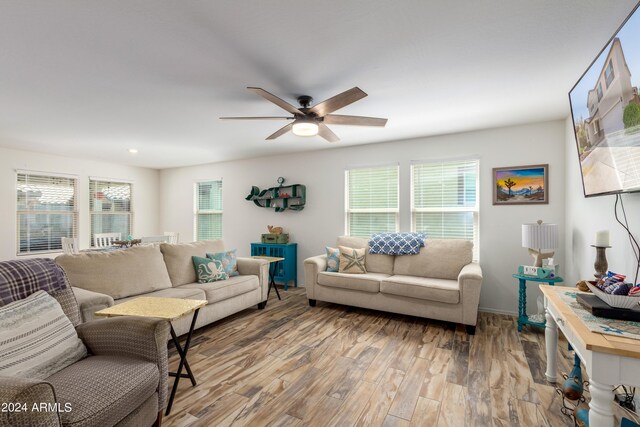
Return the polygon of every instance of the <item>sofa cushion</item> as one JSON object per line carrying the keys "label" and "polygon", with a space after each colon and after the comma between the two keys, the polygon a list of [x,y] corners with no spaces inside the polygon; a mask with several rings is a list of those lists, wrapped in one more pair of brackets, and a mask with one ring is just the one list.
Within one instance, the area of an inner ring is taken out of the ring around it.
{"label": "sofa cushion", "polygon": [[66,403],[70,404],[70,412],[61,411],[60,415],[63,426],[99,426],[114,425],[145,402],[150,396],[154,394],[158,386],[160,373],[156,364],[145,360],[119,356],[91,356],[64,369],[49,377],[46,381],[52,384],[55,390],[58,403],[64,408]]}
{"label": "sofa cushion", "polygon": [[207,257],[192,256],[192,260],[196,274],[198,284],[199,283],[207,283],[229,279],[229,275],[225,271],[221,261]]}
{"label": "sofa cushion", "polygon": [[339,272],[340,253],[339,249],[330,247],[325,247],[326,251],[326,271],[333,272]]}
{"label": "sofa cushion", "polygon": [[394,275],[382,280],[380,284],[380,292],[382,293],[440,302],[454,304],[459,303],[460,299],[459,285],[457,280],[439,279],[425,278],[413,276]]}
{"label": "sofa cushion", "polygon": [[351,274],[328,272],[318,272],[318,284],[326,286],[353,290],[374,293],[378,293],[380,290],[380,281],[388,277],[388,274],[378,273]]}
{"label": "sofa cushion", "polygon": [[225,300],[242,294],[247,293],[259,288],[259,281],[258,276],[250,275],[238,275],[223,281],[208,283],[195,283],[183,285],[174,289],[179,290],[197,290],[204,293],[209,304]]}
{"label": "sofa cushion", "polygon": [[339,260],[339,265],[338,272],[352,274],[363,274],[367,272],[365,266],[365,259],[366,249],[362,248],[354,248],[339,246],[338,248],[340,253]]}
{"label": "sofa cushion", "polygon": [[368,253],[368,240],[360,237],[344,236],[340,236],[337,240],[337,245],[354,248],[366,248],[366,254],[365,265],[367,272],[388,274],[389,275],[393,274],[394,260],[395,257],[391,255],[372,254]]}
{"label": "sofa cushion", "polygon": [[157,291],[151,292],[143,295],[135,296],[120,299],[113,301],[117,304],[121,303],[137,298],[141,296],[148,297],[171,298],[191,299],[200,300],[206,300],[204,292],[200,289],[173,288],[171,288],[164,289]]}
{"label": "sofa cushion", "polygon": [[34,293],[24,299],[0,307],[0,376],[6,376],[39,379],[43,379],[59,371],[83,358],[87,355],[87,349],[78,336],[74,327],[54,297],[42,290]]}
{"label": "sofa cushion", "polygon": [[192,256],[206,257],[206,253],[222,252],[224,249],[223,240],[204,240],[204,241],[182,244],[172,244],[164,243],[160,245],[160,249],[164,258],[170,281],[173,286],[178,286],[196,282],[197,280],[194,268],[192,262]]}
{"label": "sofa cushion", "polygon": [[207,253],[206,256],[211,259],[218,260],[221,262],[225,272],[226,272],[229,277],[233,277],[239,275],[237,267],[237,249],[232,249],[234,250],[224,252],[212,253]]}
{"label": "sofa cushion", "polygon": [[420,253],[415,255],[396,256],[394,265],[393,274],[397,275],[414,276],[433,278],[456,280],[462,268],[466,265],[472,262],[472,254],[473,244],[471,241],[455,239],[427,239],[425,242],[425,247],[421,248]]}
{"label": "sofa cushion", "polygon": [[171,287],[171,283],[159,246],[135,246],[129,249],[107,252],[93,252],[70,255],[60,255],[55,260],[64,270],[72,286],[108,295],[116,299],[147,293],[157,290]]}

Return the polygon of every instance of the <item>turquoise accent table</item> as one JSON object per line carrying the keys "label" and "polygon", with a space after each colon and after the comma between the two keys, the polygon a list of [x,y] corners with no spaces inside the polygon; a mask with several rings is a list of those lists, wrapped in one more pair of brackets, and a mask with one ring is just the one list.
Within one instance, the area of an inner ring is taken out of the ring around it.
{"label": "turquoise accent table", "polygon": [[251,256],[263,256],[283,258],[285,259],[278,262],[274,267],[273,277],[275,281],[283,283],[285,292],[288,288],[289,281],[294,281],[294,286],[297,287],[297,243],[275,244],[251,243]]}
{"label": "turquoise accent table", "polygon": [[538,327],[544,328],[547,322],[538,322],[530,321],[526,312],[527,301],[526,300],[526,282],[528,281],[546,283],[552,286],[556,283],[563,282],[562,277],[557,276],[553,278],[540,278],[516,274],[513,274],[513,277],[519,280],[519,297],[518,320],[518,331],[521,332],[523,325],[532,325]]}

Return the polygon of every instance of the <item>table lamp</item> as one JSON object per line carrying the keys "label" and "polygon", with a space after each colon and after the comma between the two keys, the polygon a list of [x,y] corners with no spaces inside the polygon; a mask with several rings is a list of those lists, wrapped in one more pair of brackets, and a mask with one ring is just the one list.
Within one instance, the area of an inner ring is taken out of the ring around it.
{"label": "table lamp", "polygon": [[553,257],[554,252],[542,252],[543,249],[557,249],[559,240],[557,224],[552,224],[544,223],[540,219],[535,224],[522,224],[522,246],[528,248],[528,251],[535,260],[534,266],[538,267],[542,267],[542,260]]}

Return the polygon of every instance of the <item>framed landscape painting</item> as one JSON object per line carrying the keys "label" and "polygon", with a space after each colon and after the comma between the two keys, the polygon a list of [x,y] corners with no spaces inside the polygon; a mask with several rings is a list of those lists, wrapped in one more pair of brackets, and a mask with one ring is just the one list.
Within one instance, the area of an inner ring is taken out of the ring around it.
{"label": "framed landscape painting", "polygon": [[548,204],[548,164],[542,165],[534,165],[514,167],[493,168],[493,205],[500,205],[543,204]]}

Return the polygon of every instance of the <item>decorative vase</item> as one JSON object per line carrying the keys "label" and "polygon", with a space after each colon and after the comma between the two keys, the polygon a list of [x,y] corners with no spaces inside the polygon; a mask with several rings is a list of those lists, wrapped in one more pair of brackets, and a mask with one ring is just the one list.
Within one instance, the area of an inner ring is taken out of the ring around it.
{"label": "decorative vase", "polygon": [[563,384],[562,390],[565,397],[570,400],[577,400],[581,398],[584,390],[583,379],[579,356],[578,358],[577,353],[574,357],[574,366],[568,376],[565,380]]}

